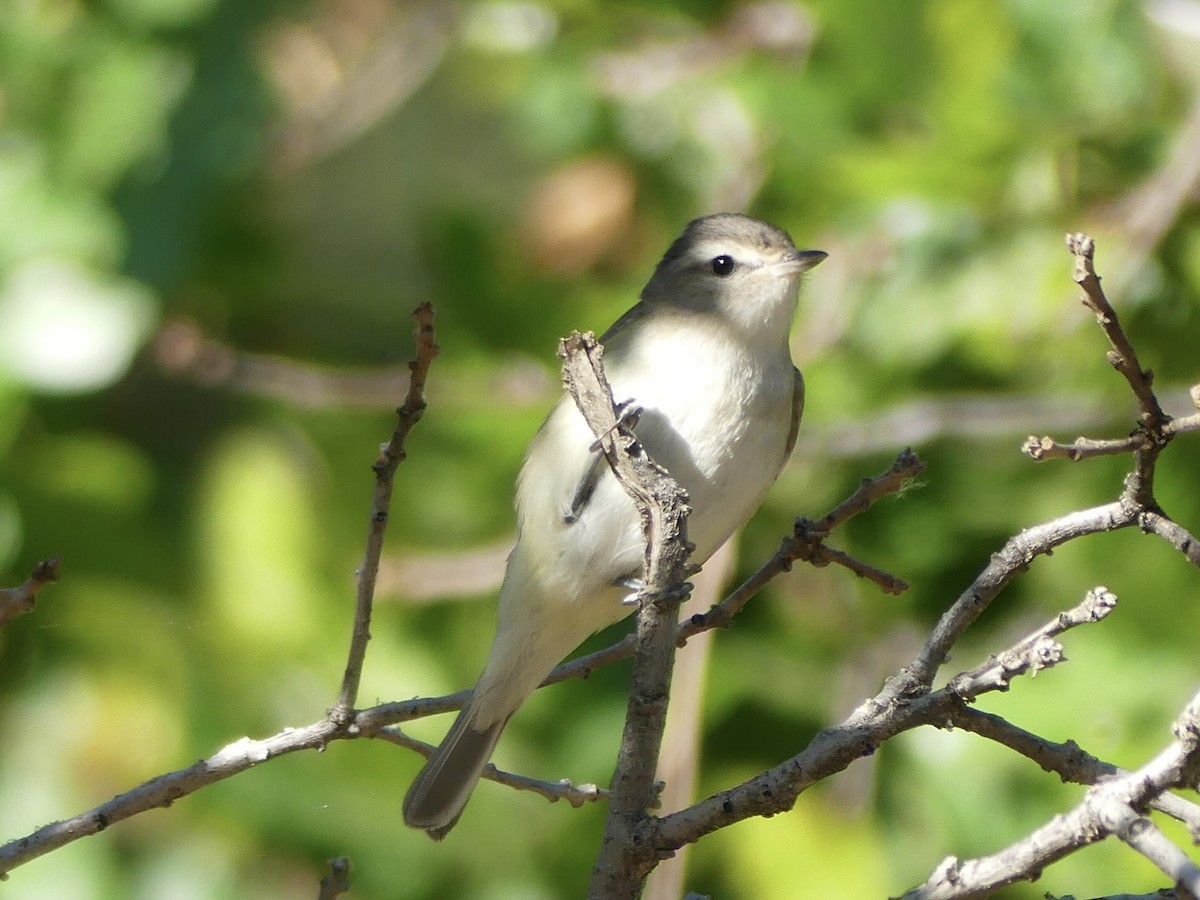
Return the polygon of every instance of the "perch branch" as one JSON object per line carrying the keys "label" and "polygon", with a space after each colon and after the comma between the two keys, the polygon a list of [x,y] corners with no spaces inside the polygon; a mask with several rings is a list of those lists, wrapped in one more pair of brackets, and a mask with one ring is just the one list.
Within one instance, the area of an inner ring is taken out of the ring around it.
{"label": "perch branch", "polygon": [[605,455],[614,474],[638,507],[647,540],[643,584],[639,592],[632,683],[624,731],[611,787],[605,833],[589,886],[589,897],[636,897],[655,861],[629,853],[635,832],[640,828],[656,798],[655,775],[664,727],[674,658],[677,609],[686,592],[691,546],[686,539],[687,495],[662,468],[652,461],[631,431],[625,417],[616,409],[602,366],[603,350],[592,335],[573,334],[560,344],[564,380]]}

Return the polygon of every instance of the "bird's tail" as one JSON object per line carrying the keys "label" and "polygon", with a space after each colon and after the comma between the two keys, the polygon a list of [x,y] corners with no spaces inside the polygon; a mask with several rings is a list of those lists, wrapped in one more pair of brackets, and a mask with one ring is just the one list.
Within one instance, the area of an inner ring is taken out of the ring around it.
{"label": "bird's tail", "polygon": [[441,840],[454,827],[486,765],[509,717],[505,716],[479,731],[472,727],[472,701],[468,701],[440,745],[432,754],[409,788],[403,804],[404,821],[411,827],[423,829],[435,840]]}

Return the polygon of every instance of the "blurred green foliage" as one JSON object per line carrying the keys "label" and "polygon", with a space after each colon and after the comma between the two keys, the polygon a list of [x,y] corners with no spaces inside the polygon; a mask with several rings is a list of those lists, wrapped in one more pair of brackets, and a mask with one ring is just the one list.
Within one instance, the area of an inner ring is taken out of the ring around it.
{"label": "blurred green foliage", "polygon": [[[0,568],[15,585],[37,558],[63,556],[63,580],[0,636],[0,822],[5,839],[78,811],[236,740],[314,721],[333,701],[348,639],[376,445],[389,433],[402,382],[372,375],[400,369],[412,350],[408,312],[424,298],[437,304],[442,352],[398,482],[388,553],[410,557],[490,546],[511,536],[510,490],[523,447],[555,393],[554,342],[572,328],[600,330],[631,303],[658,256],[688,218],[723,207],[748,208],[832,255],[810,281],[793,342],[810,387],[800,451],[740,544],[739,573],[769,555],[796,514],[819,515],[911,440],[930,466],[919,488],[880,505],[838,535],[845,548],[913,583],[905,597],[890,599],[839,571],[798,569],[771,587],[713,647],[699,789],[710,792],[778,762],[876,688],[1006,537],[1024,526],[1115,496],[1126,461],[1032,465],[1015,451],[1027,433],[1118,435],[1131,427],[1132,399],[1104,362],[1102,337],[1075,300],[1062,232],[1085,229],[1099,240],[1098,266],[1136,345],[1176,414],[1186,410],[1178,390],[1200,377],[1200,221],[1193,188],[1168,178],[1200,83],[1194,39],[1158,5],[1112,0],[709,2],[463,2],[160,0],[0,0]],[[604,815],[484,784],[452,838],[438,846],[401,826],[398,803],[419,760],[384,743],[358,741],[276,761],[14,871],[7,898],[313,897],[327,857],[354,860],[354,897],[578,897],[587,879]],[[804,796],[793,813],[728,829],[692,849],[689,885],[723,898],[880,897],[920,882],[942,857],[996,851],[1082,795],[1007,751],[961,733],[910,733]],[[1072,739],[1118,765],[1137,766],[1169,738],[1171,719],[1195,686],[1196,573],[1157,540],[1128,532],[1080,541],[1039,562],[998,600],[954,657],[966,667],[1104,582],[1123,598],[1109,622],[1067,636],[1068,664],[980,704],[1054,740]],[[492,592],[417,605],[403,581],[380,597],[361,702],[432,694],[469,685],[490,640]],[[626,667],[539,694],[513,723],[496,761],[525,774],[606,783],[618,744]],[[1005,897],[1152,890],[1164,879],[1125,847],[1105,845],[1075,856]],[[1186,526],[1200,528],[1199,446],[1184,438],[1160,462],[1160,500]],[[1151,206],[1146,183],[1177,189],[1176,205]],[[255,358],[212,355],[206,338]],[[438,721],[413,725],[417,736],[440,737]]]}

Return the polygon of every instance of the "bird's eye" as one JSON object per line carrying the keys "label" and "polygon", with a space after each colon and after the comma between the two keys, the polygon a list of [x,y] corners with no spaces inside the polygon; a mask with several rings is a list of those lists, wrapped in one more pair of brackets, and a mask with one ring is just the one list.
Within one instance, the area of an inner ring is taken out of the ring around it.
{"label": "bird's eye", "polygon": [[736,265],[735,261],[731,256],[725,255],[719,255],[711,260],[711,266],[713,273],[720,277],[725,277],[732,273]]}

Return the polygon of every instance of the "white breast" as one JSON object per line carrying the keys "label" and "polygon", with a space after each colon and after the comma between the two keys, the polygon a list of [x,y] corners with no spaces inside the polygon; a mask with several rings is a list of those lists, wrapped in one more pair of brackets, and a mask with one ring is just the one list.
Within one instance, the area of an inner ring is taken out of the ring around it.
{"label": "white breast", "polygon": [[[771,353],[748,347],[727,331],[714,329],[711,317],[692,319],[673,317],[667,321],[642,321],[631,345],[612,337],[605,354],[606,371],[617,403],[630,399],[643,410],[635,432],[653,458],[666,468],[690,496],[688,538],[696,546],[692,561],[702,563],[755,512],[783,465],[792,411],[793,370],[785,346]],[[564,397],[535,441],[517,490],[522,551],[528,554],[534,573],[548,594],[584,598],[610,585],[613,579],[640,573],[645,541],[634,504],[609,472],[605,472],[582,516],[571,525],[562,521],[589,458],[588,447],[594,438],[570,397]]]}
{"label": "white breast", "polygon": [[728,331],[711,328],[707,317],[696,323],[675,317],[656,330],[649,323],[641,339],[611,367],[610,378],[616,399],[631,398],[645,410],[635,431],[653,458],[665,467],[689,493],[692,511],[688,521],[689,539],[695,544],[694,561],[702,562],[757,509],[783,465],[792,412],[793,369],[785,346],[770,352],[747,346]]}

